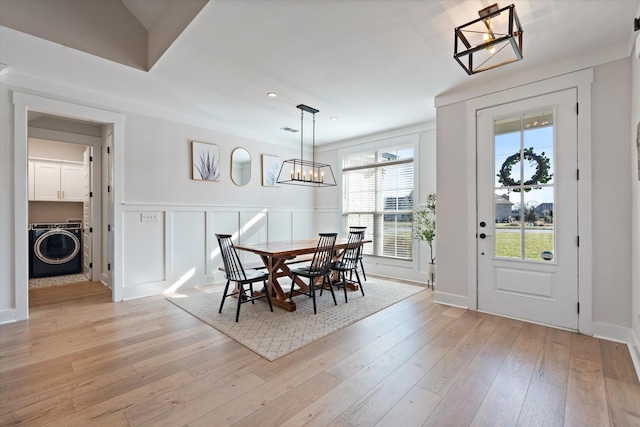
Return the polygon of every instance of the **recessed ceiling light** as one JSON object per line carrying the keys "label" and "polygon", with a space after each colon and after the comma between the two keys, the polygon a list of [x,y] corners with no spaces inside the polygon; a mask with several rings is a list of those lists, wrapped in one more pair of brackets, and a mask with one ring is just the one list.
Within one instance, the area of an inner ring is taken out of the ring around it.
{"label": "recessed ceiling light", "polygon": [[336,116],[332,117],[329,119],[333,121],[338,120],[338,117],[334,117]]}
{"label": "recessed ceiling light", "polygon": [[278,95],[274,92],[268,92],[267,95],[268,97],[272,97],[273,98],[277,96]]}

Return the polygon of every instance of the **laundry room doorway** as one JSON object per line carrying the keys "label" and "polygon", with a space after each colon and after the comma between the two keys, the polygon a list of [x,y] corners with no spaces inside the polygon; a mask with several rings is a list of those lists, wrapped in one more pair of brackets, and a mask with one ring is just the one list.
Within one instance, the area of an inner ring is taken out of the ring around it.
{"label": "laundry room doorway", "polygon": [[[11,237],[16,255],[13,260],[13,271],[15,320],[29,319],[29,296],[28,279],[29,273],[28,246],[28,139],[36,134],[28,135],[29,113],[34,112],[64,119],[101,125],[104,133],[102,147],[101,177],[107,177],[103,181],[101,220],[102,228],[99,232],[102,240],[101,271],[100,281],[111,287],[112,301],[121,301],[123,292],[122,261],[122,240],[121,223],[123,202],[121,188],[123,176],[122,165],[123,161],[124,115],[116,112],[65,101],[12,90],[13,107],[14,167],[14,185],[13,189],[14,203],[13,227],[14,233]],[[92,275],[96,274],[95,263]],[[108,185],[110,189],[104,189],[104,185]],[[96,260],[95,254],[91,257]],[[67,141],[73,143],[78,141]]]}
{"label": "laundry room doorway", "polygon": [[90,281],[102,281],[102,236],[100,232],[102,225],[102,148],[107,131],[104,125],[29,111],[28,116],[28,209],[29,289]]}

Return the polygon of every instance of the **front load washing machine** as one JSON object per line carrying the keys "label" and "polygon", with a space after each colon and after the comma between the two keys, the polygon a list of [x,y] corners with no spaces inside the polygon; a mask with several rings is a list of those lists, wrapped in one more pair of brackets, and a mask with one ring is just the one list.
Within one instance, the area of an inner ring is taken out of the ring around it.
{"label": "front load washing machine", "polygon": [[80,223],[33,223],[30,230],[30,263],[29,270],[31,278],[35,278],[78,273],[82,272],[82,262],[81,239],[82,227]]}

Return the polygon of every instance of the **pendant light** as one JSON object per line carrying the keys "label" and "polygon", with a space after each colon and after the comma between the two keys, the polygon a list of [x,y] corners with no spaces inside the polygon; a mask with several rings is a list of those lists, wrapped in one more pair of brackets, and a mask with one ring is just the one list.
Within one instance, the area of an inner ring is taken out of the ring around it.
{"label": "pendant light", "polygon": [[[336,186],[335,177],[329,164],[320,163],[315,161],[315,114],[320,111],[304,104],[300,104],[295,107],[301,110],[301,127],[300,134],[301,138],[300,145],[300,159],[290,159],[283,162],[278,176],[277,183],[315,187],[327,187]],[[304,112],[311,113],[313,117],[312,138],[312,161],[304,160],[303,154],[304,132]]]}
{"label": "pendant light", "polygon": [[514,4],[500,9],[496,3],[479,11],[480,18],[455,28],[454,57],[467,73],[471,75],[523,59],[523,31]]}

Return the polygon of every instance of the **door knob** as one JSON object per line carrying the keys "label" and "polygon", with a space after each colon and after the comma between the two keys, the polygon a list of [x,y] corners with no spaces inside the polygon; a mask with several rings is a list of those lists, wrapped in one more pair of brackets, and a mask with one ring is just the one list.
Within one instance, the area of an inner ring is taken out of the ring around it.
{"label": "door knob", "polygon": [[484,233],[480,233],[479,236],[481,239],[485,239],[487,237],[491,237],[491,236]]}

